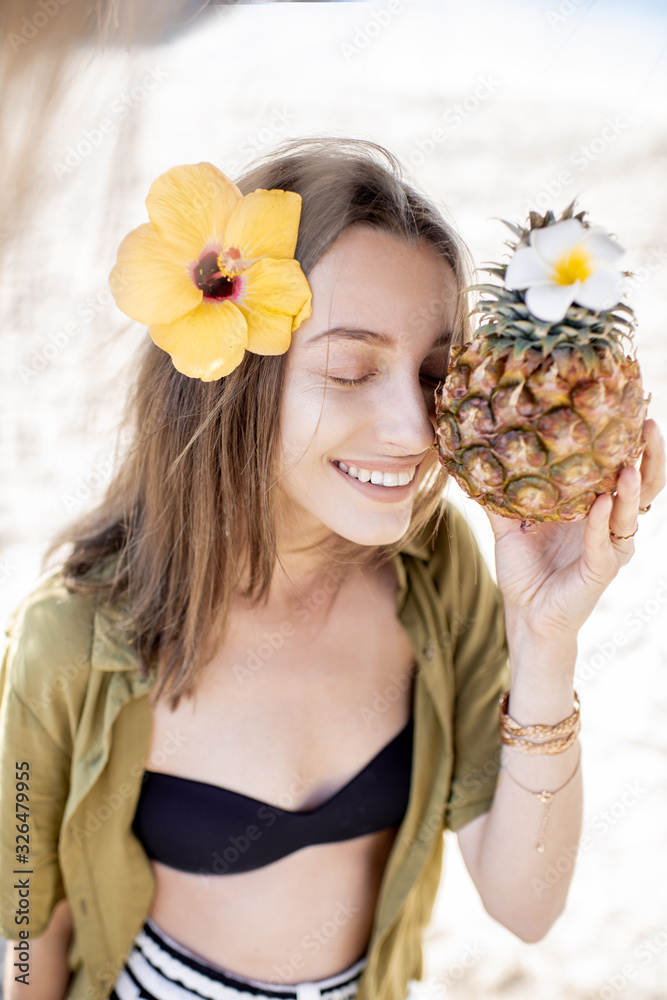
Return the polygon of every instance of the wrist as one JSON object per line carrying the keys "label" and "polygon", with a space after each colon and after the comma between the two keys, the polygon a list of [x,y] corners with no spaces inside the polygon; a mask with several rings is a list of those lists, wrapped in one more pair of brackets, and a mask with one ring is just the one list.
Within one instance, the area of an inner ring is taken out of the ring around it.
{"label": "wrist", "polygon": [[573,672],[566,672],[540,673],[539,668],[531,672],[518,670],[511,673],[508,714],[522,726],[537,724],[555,725],[572,714],[575,694]]}
{"label": "wrist", "polygon": [[573,627],[568,623],[559,623],[550,621],[546,615],[538,616],[530,613],[530,604],[524,607],[505,603],[504,608],[505,621],[507,630],[518,634],[533,642],[556,647],[563,644],[576,643],[579,627]]}
{"label": "wrist", "polygon": [[549,673],[574,675],[577,652],[577,631],[570,631],[557,634],[538,631],[528,622],[523,614],[511,608],[505,611],[506,632],[511,666],[516,672],[536,672],[542,676]]}

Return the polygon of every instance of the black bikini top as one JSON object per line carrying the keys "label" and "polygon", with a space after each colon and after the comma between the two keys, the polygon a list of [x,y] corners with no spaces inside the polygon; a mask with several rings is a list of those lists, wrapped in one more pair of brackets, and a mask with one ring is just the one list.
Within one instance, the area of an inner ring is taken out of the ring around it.
{"label": "black bikini top", "polygon": [[413,718],[363,769],[327,801],[310,810],[290,811],[209,783],[149,770],[145,773],[132,828],[150,858],[178,870],[206,875],[221,875],[242,873],[267,865],[306,846],[347,840],[400,825],[408,805],[412,762]]}

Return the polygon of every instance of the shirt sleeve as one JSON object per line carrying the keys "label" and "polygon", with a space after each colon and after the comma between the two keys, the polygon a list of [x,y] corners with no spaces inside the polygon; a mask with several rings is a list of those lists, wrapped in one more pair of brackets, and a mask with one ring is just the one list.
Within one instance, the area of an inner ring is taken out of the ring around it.
{"label": "shirt sleeve", "polygon": [[449,544],[447,583],[450,590],[448,603],[452,609],[449,627],[455,682],[455,698],[453,711],[454,760],[450,794],[445,809],[445,828],[455,832],[491,807],[499,773],[501,742],[499,728],[501,694],[509,687],[510,677],[502,595],[494,580],[463,516],[450,506],[443,529],[447,532]]}
{"label": "shirt sleeve", "polygon": [[46,931],[54,906],[66,896],[58,856],[59,837],[68,794],[71,751],[54,721],[57,717],[58,691],[44,679],[57,651],[49,649],[48,630],[44,628],[44,615],[38,604],[22,614],[23,604],[15,613],[8,629],[0,672],[0,834],[0,934],[10,940],[19,940],[20,930],[28,930],[32,939]]}

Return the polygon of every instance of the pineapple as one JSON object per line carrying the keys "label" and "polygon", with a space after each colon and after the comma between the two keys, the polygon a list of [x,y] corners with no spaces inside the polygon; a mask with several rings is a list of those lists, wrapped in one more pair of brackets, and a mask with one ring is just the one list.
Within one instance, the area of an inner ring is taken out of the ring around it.
{"label": "pineapple", "polygon": [[[526,292],[504,286],[508,264],[484,269],[504,282],[472,286],[484,295],[472,312],[482,314],[483,322],[471,342],[453,350],[446,380],[436,390],[437,437],[440,462],[469,496],[499,515],[522,520],[521,528],[540,521],[573,521],[585,517],[599,493],[613,492],[622,467],[635,463],[643,451],[642,428],[650,397],[644,398],[638,362],[624,353],[624,344],[631,344],[636,321],[631,307],[618,302],[611,308],[595,310],[572,302],[557,323],[535,317],[526,303]],[[574,217],[585,231],[591,229],[583,211],[574,216],[574,201],[557,220],[550,210],[543,216],[531,211],[527,228],[505,222],[518,239],[505,244],[516,252],[530,245],[530,232]],[[565,271],[553,283],[561,286],[585,273],[576,247],[569,262],[561,257]]]}

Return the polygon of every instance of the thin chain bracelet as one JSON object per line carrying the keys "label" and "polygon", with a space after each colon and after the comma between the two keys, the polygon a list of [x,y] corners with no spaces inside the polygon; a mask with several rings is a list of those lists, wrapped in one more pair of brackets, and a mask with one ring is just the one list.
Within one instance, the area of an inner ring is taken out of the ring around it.
{"label": "thin chain bracelet", "polygon": [[547,805],[542,824],[536,849],[538,853],[544,853],[545,849],[545,844],[544,837],[550,814],[552,801],[555,794],[564,788],[573,779],[579,768],[581,760],[581,746],[577,763],[570,777],[558,788],[552,791],[542,790],[537,792],[529,789],[518,781],[505,766],[504,761],[501,765],[498,781],[498,787],[502,780],[503,770],[508,775],[515,784],[532,795],[539,801]]}

